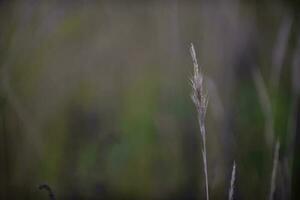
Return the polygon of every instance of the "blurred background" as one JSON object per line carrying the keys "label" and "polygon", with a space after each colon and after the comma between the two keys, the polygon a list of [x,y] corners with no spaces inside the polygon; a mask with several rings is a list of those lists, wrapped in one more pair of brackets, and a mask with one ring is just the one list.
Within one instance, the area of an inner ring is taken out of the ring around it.
{"label": "blurred background", "polygon": [[33,1],[1,0],[0,5],[0,199],[49,199],[46,191],[37,189],[40,184],[49,184],[58,199],[205,199],[205,188],[201,150],[202,146],[196,111],[190,97],[191,90],[190,81],[193,71],[192,59],[189,53],[190,42],[194,43],[199,63],[205,75],[205,84],[209,97],[209,103],[206,121],[209,190],[211,199],[227,199],[233,160],[237,165],[235,192],[235,199],[265,199],[269,196],[276,140],[280,145],[274,199],[297,199],[300,173],[299,162],[300,128],[300,58],[299,3],[295,1],[271,1],[221,0],[212,2],[175,0],[165,1],[49,1]]}

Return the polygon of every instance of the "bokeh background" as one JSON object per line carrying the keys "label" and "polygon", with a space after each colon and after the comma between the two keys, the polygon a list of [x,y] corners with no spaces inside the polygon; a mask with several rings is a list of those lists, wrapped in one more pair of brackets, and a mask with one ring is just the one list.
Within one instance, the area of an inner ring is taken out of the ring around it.
{"label": "bokeh background", "polygon": [[233,160],[237,165],[235,199],[266,199],[269,194],[275,141],[280,141],[279,160],[276,181],[275,199],[297,199],[299,182],[299,125],[300,54],[299,5],[298,1],[247,1],[243,0],[203,1],[185,1],[181,0],[159,1],[33,1],[1,0],[0,8],[0,199],[48,199],[47,192],[38,189],[39,184],[49,184],[58,199],[206,199],[201,151],[201,141],[196,111],[190,97],[190,78],[194,69],[188,47],[192,41],[197,53],[198,61],[205,75],[205,82],[209,98],[208,112],[206,117],[209,186],[211,199],[227,199]]}

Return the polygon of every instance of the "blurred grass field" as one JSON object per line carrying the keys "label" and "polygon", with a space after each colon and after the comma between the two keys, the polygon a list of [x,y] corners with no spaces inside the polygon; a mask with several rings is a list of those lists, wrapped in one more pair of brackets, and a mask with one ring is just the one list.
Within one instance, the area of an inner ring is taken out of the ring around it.
{"label": "blurred grass field", "polygon": [[[197,115],[190,97],[191,89],[189,80],[192,75],[193,66],[189,51],[190,42],[194,43],[197,53],[198,61],[207,77],[208,83],[209,104],[206,122],[207,130],[208,171],[211,199],[223,199],[227,197],[233,159],[237,162],[236,199],[264,199],[268,197],[273,160],[274,140],[278,138],[281,144],[275,199],[290,199],[292,188],[298,187],[293,180],[293,162],[299,162],[294,150],[294,139],[297,132],[296,106],[299,99],[299,20],[295,10],[283,1],[255,3],[234,0],[211,3],[204,1],[131,1],[126,3],[119,1],[15,1],[0,1],[0,189],[0,199],[48,199],[46,192],[38,190],[38,184],[46,183],[52,188],[58,199],[205,199],[205,190],[201,152],[201,138],[198,128]],[[274,135],[266,137],[266,120],[252,73],[255,68],[260,71],[270,98],[274,125]]]}

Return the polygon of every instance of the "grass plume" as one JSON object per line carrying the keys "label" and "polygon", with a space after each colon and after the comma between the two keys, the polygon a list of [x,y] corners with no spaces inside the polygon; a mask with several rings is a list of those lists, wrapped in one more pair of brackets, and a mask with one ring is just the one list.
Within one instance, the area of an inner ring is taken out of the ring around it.
{"label": "grass plume", "polygon": [[208,102],[208,98],[207,94],[204,90],[203,81],[204,78],[200,68],[199,70],[199,68],[195,51],[193,44],[191,43],[190,49],[190,53],[193,61],[194,68],[194,72],[193,76],[191,80],[192,89],[192,93],[191,97],[195,105],[197,111],[200,130],[202,141],[202,153],[204,169],[205,179],[206,195],[206,199],[209,200],[209,189],[208,182],[207,161],[206,140],[205,118],[207,109]]}

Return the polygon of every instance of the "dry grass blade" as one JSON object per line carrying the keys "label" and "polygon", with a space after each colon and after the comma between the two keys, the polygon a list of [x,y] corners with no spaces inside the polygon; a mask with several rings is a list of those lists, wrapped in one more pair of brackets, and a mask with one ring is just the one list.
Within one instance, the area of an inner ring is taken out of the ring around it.
{"label": "dry grass blade", "polygon": [[230,184],[229,195],[228,199],[231,200],[233,200],[234,191],[234,187],[236,172],[236,164],[234,160],[232,171]]}
{"label": "dry grass blade", "polygon": [[203,161],[205,178],[206,194],[206,199],[209,200],[208,178],[207,165],[206,141],[205,119],[207,109],[208,101],[208,97],[204,90],[203,81],[203,75],[200,69],[199,68],[196,56],[195,50],[193,44],[191,44],[190,51],[192,57],[194,68],[194,74],[191,80],[192,88],[193,89],[191,97],[194,103],[197,110],[200,130],[203,145],[202,152]]}

